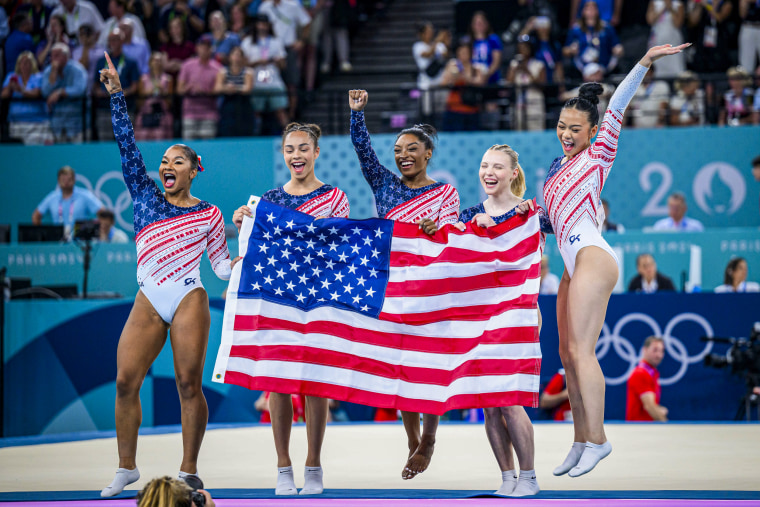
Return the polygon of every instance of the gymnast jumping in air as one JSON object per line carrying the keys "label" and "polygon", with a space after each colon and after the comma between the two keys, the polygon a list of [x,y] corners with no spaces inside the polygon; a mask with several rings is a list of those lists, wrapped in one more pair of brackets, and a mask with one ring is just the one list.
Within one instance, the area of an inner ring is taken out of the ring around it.
{"label": "gymnast jumping in air", "polygon": [[[427,174],[428,162],[432,156],[434,148],[435,129],[428,125],[417,125],[403,130],[398,134],[394,148],[396,166],[401,174],[400,178],[381,165],[371,144],[364,118],[363,110],[368,102],[368,93],[364,90],[349,90],[349,105],[351,109],[351,138],[360,162],[362,173],[374,192],[378,217],[409,223],[416,223],[425,233],[433,235],[442,225],[456,223],[458,219],[459,199],[458,193],[452,185],[434,181]],[[422,435],[420,431],[419,413],[402,411],[402,418],[408,438],[409,456],[402,473],[402,479],[410,479],[427,469],[433,453],[439,416],[431,414],[424,414]]]}
{"label": "gymnast jumping in air", "polygon": [[208,418],[208,408],[201,387],[210,323],[208,296],[201,283],[199,264],[205,249],[217,277],[229,280],[232,264],[226,242],[222,214],[217,207],[190,194],[190,186],[201,168],[199,158],[191,148],[181,144],[173,145],[164,153],[159,168],[163,192],[148,174],[141,154],[136,144],[117,70],[106,53],[108,67],[100,72],[100,79],[110,95],[113,128],[120,152],[124,179],[133,201],[137,256],[137,280],[140,288],[118,343],[115,415],[119,461],[119,467],[112,483],[101,491],[101,497],[118,495],[126,485],[136,482],[140,476],[136,463],[138,432],[142,416],[139,392],[148,370],[162,349],[169,331],[173,353],[175,376],[181,407],[183,454],[179,475],[180,480],[197,475],[197,461]]}
{"label": "gymnast jumping in air", "polygon": [[[348,218],[350,208],[346,195],[342,190],[322,182],[315,175],[314,166],[320,152],[318,140],[321,134],[320,126],[313,124],[291,123],[285,127],[282,139],[283,157],[292,177],[284,186],[264,192],[262,199],[321,218],[334,217]],[[273,393],[269,396],[269,406],[276,451],[278,456],[278,475],[275,493],[279,495],[297,495],[289,449],[293,415],[293,407],[290,394]],[[328,399],[314,396],[305,396],[305,417],[308,447],[304,476],[305,482],[300,495],[319,494],[323,492],[323,473],[321,465],[321,449],[324,438],[328,413]],[[253,216],[247,204],[236,210],[233,216],[233,221],[239,230],[244,216]]]}
{"label": "gymnast jumping in air", "polygon": [[[604,89],[597,83],[587,83],[581,87],[579,97],[566,101],[557,124],[557,134],[564,154],[552,162],[543,189],[547,210],[565,266],[557,298],[557,319],[560,344],[559,353],[565,370],[574,426],[574,443],[564,462],[554,470],[554,474],[577,477],[591,471],[601,459],[610,454],[612,448],[603,430],[605,379],[595,354],[595,346],[603,325],[610,296],[618,278],[619,260],[600,232],[604,219],[600,194],[615,158],[625,109],[654,61],[665,56],[679,53],[691,44],[684,44],[674,47],[667,45],[652,47],[619,85],[611,99],[602,123],[599,128],[598,97]],[[519,205],[522,213],[532,208],[532,201]],[[599,136],[591,143],[598,130]]]}

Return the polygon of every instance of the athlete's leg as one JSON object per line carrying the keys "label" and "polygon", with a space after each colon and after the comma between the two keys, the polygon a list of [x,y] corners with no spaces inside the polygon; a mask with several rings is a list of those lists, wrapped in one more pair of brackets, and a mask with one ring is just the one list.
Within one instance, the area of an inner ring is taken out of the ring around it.
{"label": "athlete's leg", "polygon": [[576,268],[569,288],[567,306],[568,350],[571,363],[577,376],[577,385],[580,390],[585,419],[586,441],[598,444],[606,442],[603,424],[604,420],[604,404],[605,382],[603,374],[595,353],[595,347],[603,325],[610,296],[618,277],[618,267],[614,258],[607,252],[597,246],[590,246],[580,250],[576,258]]}
{"label": "athlete's leg", "polygon": [[419,444],[409,458],[404,471],[408,470],[412,473],[407,477],[403,477],[410,479],[427,469],[430,463],[434,450],[436,433],[439,421],[439,416],[431,414],[423,414],[423,426]]}
{"label": "athlete's leg", "polygon": [[[409,448],[408,460],[410,459],[416,450],[420,443],[421,438],[420,423],[420,414],[416,412],[401,411],[401,417],[408,440],[408,450]],[[411,470],[409,467],[409,461],[407,461],[405,467],[402,471],[402,479],[408,479],[413,478],[415,474]]]}
{"label": "athlete's leg", "polygon": [[312,396],[305,396],[305,414],[308,448],[307,458],[305,464],[310,467],[317,467],[321,466],[321,450],[324,438],[329,409],[328,407],[329,399]]}
{"label": "athlete's leg", "polygon": [[115,415],[115,422],[120,468],[134,469],[136,465],[136,452],[138,433],[142,415],[139,392],[148,370],[165,343],[168,327],[142,292],[138,292],[132,309],[122,332],[117,349],[117,365]]}
{"label": "athlete's leg", "polygon": [[277,454],[277,464],[278,468],[292,466],[289,454],[289,446],[293,417],[293,406],[290,394],[275,393],[271,392],[269,400],[270,415],[275,446]]}
{"label": "athlete's leg", "polygon": [[197,474],[197,459],[208,421],[208,408],[202,389],[203,371],[210,327],[210,318],[208,298],[205,289],[195,289],[188,293],[179,304],[171,324],[170,335],[174,359],[175,378],[180,400],[183,443],[183,457],[180,470],[190,474]]}
{"label": "athlete's leg", "polygon": [[513,452],[512,441],[504,420],[502,416],[501,409],[497,407],[484,408],[484,415],[485,419],[484,424],[488,440],[501,471],[516,470]]}
{"label": "athlete's leg", "polygon": [[522,406],[509,406],[500,408],[500,413],[503,417],[506,424],[506,429],[518,459],[519,466],[521,470],[534,470],[534,456],[535,452],[534,443],[534,433],[532,424],[525,410]]}

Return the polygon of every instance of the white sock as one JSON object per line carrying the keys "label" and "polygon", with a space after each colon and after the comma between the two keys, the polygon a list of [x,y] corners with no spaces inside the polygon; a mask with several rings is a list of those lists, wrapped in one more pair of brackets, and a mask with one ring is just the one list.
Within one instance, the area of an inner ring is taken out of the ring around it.
{"label": "white sock", "polygon": [[578,463],[568,474],[571,477],[577,477],[589,472],[604,458],[610,454],[612,449],[611,445],[608,441],[602,444],[594,444],[590,442],[587,442],[582,456]]}
{"label": "white sock", "polygon": [[502,479],[502,486],[493,494],[501,495],[505,496],[511,494],[518,482],[518,478],[515,470],[501,471]]}
{"label": "white sock", "polygon": [[101,491],[101,497],[109,497],[117,495],[122,492],[124,487],[135,482],[140,479],[140,474],[137,468],[131,470],[123,468],[118,468],[112,483]]}
{"label": "white sock", "polygon": [[580,460],[585,448],[585,442],[573,442],[572,447],[569,453],[562,464],[554,469],[553,474],[556,476],[561,476],[568,472],[577,465]]}
{"label": "white sock", "polygon": [[304,485],[299,494],[304,495],[321,494],[323,491],[323,472],[322,467],[312,467],[306,466],[304,474],[305,481]]}
{"label": "white sock", "polygon": [[537,482],[535,470],[521,470],[518,481],[516,486],[509,496],[514,497],[530,496],[535,495],[540,492],[540,488]]}
{"label": "white sock", "polygon": [[278,474],[277,483],[275,491],[275,495],[296,495],[298,492],[295,485],[292,465],[287,467],[278,467]]}

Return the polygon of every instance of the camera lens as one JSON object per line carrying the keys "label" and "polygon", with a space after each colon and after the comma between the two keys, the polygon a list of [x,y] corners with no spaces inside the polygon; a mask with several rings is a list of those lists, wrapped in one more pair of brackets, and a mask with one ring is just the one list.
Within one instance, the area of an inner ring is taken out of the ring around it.
{"label": "camera lens", "polygon": [[205,496],[201,493],[197,491],[192,491],[191,494],[191,499],[194,506],[199,507],[204,507],[206,504],[206,500]]}

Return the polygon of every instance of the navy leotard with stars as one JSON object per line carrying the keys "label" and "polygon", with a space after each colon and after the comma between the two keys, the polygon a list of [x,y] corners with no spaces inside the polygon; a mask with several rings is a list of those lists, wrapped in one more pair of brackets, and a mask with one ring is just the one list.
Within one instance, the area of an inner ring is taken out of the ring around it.
{"label": "navy leotard with stars", "polygon": [[[484,203],[482,203],[466,209],[460,213],[460,221],[466,223],[470,221],[478,214],[487,214],[484,207]],[[539,207],[539,219],[541,232],[548,234],[552,234],[553,230],[550,222],[543,208]],[[507,220],[515,215],[517,211],[516,207],[499,216],[495,217],[491,217],[497,225]]]}
{"label": "navy leotard with stars", "polygon": [[269,201],[282,206],[315,216],[334,217],[340,217],[347,218],[350,211],[348,200],[344,192],[341,190],[328,184],[323,184],[322,186],[307,194],[303,195],[294,195],[285,191],[283,187],[279,187],[265,192],[261,199]]}

